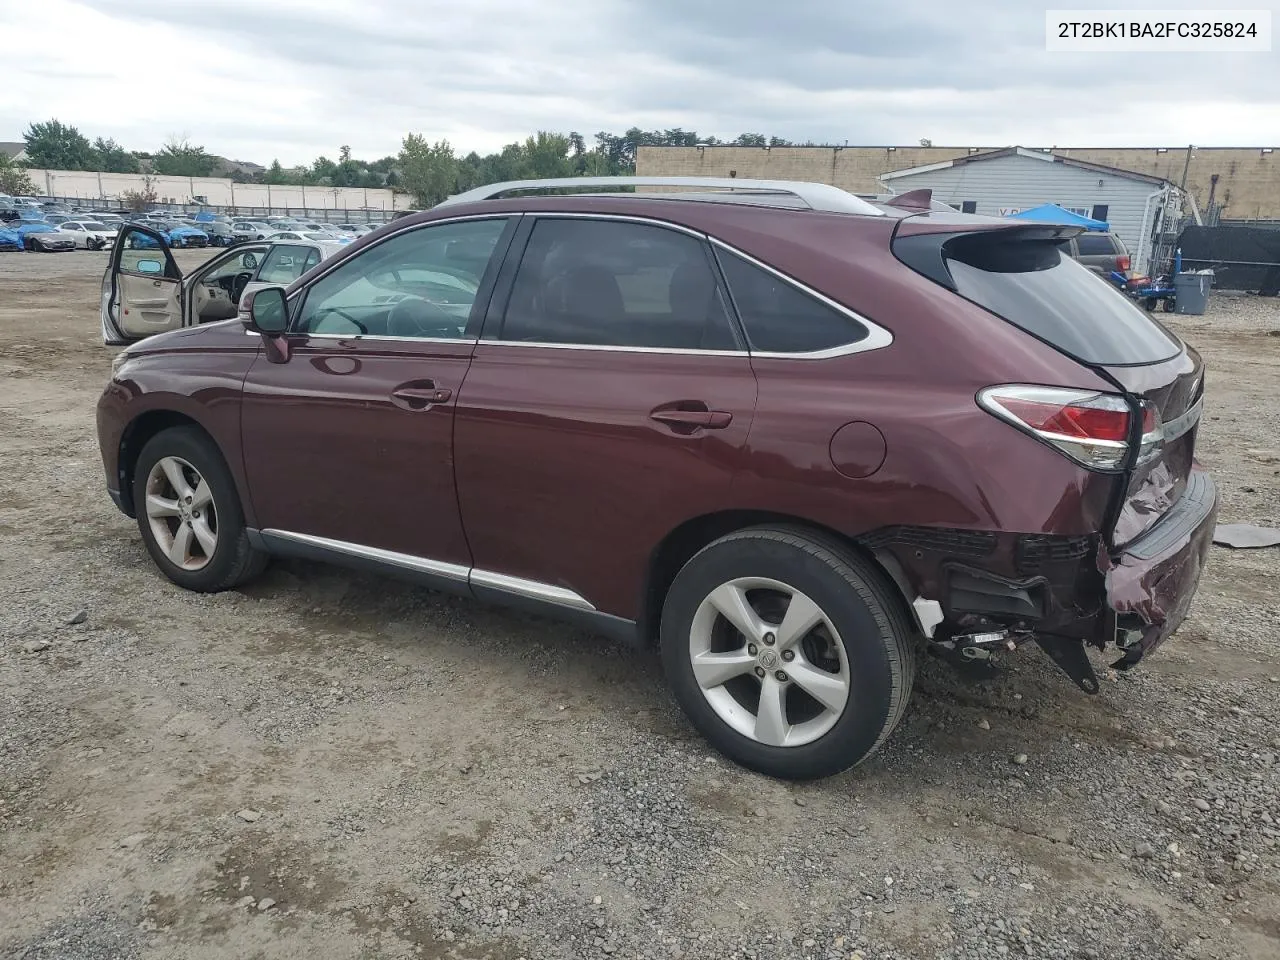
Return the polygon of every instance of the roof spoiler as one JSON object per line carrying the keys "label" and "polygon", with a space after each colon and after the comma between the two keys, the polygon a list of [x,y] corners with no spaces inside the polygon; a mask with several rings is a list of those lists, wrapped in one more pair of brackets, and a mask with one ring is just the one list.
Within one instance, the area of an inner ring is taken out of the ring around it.
{"label": "roof spoiler", "polygon": [[901,221],[891,242],[891,251],[898,260],[919,273],[954,291],[957,286],[946,264],[946,246],[954,241],[985,239],[993,243],[1036,241],[1048,241],[1061,242],[1084,231],[1080,227],[1021,221],[995,221],[981,229],[965,229],[973,218],[967,216],[964,223],[956,223],[957,230],[936,230],[918,233],[904,233],[902,226],[911,220]]}
{"label": "roof spoiler", "polygon": [[909,210],[927,210],[932,209],[932,193],[931,188],[921,188],[898,195],[887,201],[886,205]]}

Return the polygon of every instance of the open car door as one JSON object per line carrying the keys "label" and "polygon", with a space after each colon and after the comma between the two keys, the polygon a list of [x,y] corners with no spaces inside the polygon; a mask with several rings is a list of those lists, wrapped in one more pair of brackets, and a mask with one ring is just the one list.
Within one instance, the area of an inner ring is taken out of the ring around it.
{"label": "open car door", "polygon": [[173,258],[165,237],[157,231],[135,224],[126,224],[119,233],[102,283],[101,296],[101,323],[104,342],[108,345],[123,345],[182,326],[182,275]]}

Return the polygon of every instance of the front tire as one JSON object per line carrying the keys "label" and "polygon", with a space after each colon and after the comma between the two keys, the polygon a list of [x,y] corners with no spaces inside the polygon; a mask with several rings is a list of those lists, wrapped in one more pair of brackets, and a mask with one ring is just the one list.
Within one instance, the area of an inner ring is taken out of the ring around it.
{"label": "front tire", "polygon": [[235,483],[217,446],[199,428],[178,427],[161,431],[144,445],[134,469],[133,496],[135,513],[144,544],[157,566],[171,581],[187,589],[199,592],[217,592],[230,589],[257,576],[264,569],[268,557],[250,544]]}
{"label": "front tire", "polygon": [[722,753],[751,770],[784,779],[810,779],[832,775],[867,759],[882,745],[904,714],[914,677],[914,633],[903,609],[875,567],[838,543],[786,528],[753,528],[727,535],[700,551],[679,572],[665,600],[661,625],[662,660],[675,696],[695,727]]}

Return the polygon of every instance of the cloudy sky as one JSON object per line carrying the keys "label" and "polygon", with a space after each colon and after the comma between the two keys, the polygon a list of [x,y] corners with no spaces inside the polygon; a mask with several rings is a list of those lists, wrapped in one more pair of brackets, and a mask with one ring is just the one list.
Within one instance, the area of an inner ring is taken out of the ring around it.
{"label": "cloudy sky", "polygon": [[[450,140],[459,151],[489,151],[540,128],[565,132],[679,127],[726,138],[748,130],[799,140],[859,144],[909,144],[925,137],[940,145],[1275,145],[1280,139],[1280,54],[1067,54],[1045,52],[1045,7],[1106,8],[1096,0],[1036,4],[1018,0],[478,0],[446,3],[439,0],[0,0],[0,27],[9,52],[0,82],[0,140],[18,140],[29,122],[55,117],[92,136],[110,136],[132,149],[156,150],[169,136],[185,134],[211,152],[245,161],[303,163],[350,143],[355,156],[369,159],[395,152],[407,131]],[[1279,26],[1278,0],[1237,4],[1270,10]],[[1127,0],[1122,6],[1167,9],[1174,4]]]}

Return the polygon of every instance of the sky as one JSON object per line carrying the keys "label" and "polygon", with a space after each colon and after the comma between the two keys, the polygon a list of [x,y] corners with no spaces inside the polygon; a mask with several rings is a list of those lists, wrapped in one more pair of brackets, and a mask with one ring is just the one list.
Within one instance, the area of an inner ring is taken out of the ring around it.
{"label": "sky", "polygon": [[[355,157],[370,160],[397,152],[405,133],[448,139],[458,152],[489,152],[540,129],[584,133],[677,127],[726,139],[746,131],[824,143],[995,146],[1273,146],[1280,140],[1280,54],[1097,54],[1045,52],[1045,6],[1019,0],[474,0],[446,3],[439,0],[0,0],[0,30],[9,52],[0,82],[0,140],[19,140],[28,123],[55,117],[91,137],[112,137],[131,150],[155,150],[176,135],[232,159],[300,165],[349,144]],[[1271,10],[1280,30],[1280,0],[1244,0],[1235,5]],[[1052,7],[1107,8],[1096,0],[1057,0]],[[1168,9],[1173,4],[1127,0],[1124,7]]]}

